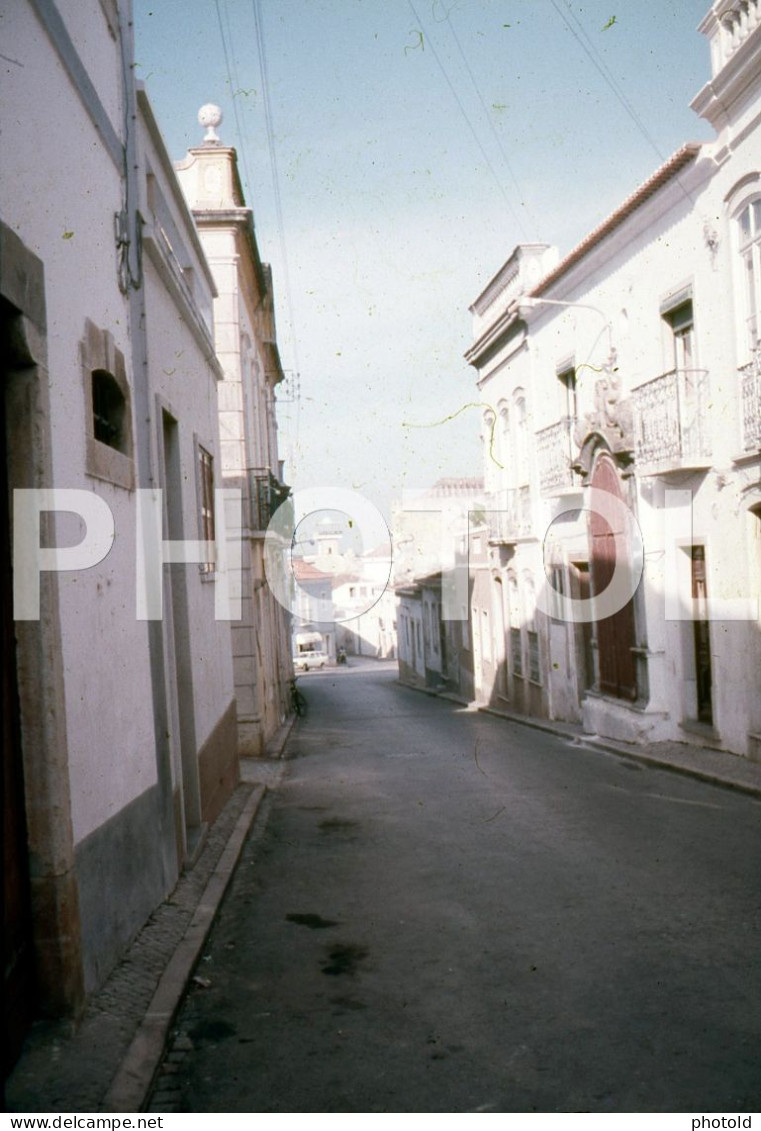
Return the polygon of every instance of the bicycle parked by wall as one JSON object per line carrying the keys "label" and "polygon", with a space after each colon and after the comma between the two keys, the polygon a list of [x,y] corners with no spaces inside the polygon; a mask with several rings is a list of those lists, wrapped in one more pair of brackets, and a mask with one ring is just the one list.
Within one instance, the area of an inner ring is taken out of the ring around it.
{"label": "bicycle parked by wall", "polygon": [[296,715],[302,717],[306,715],[307,709],[307,701],[304,695],[297,687],[297,680],[295,677],[290,680],[290,693],[291,705]]}

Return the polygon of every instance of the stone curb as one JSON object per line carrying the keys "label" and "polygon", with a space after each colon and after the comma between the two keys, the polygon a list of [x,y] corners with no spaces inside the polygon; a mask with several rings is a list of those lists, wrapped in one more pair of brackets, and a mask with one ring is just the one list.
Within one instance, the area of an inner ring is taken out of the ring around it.
{"label": "stone curb", "polygon": [[[719,787],[761,798],[761,784],[756,784],[721,775],[681,761],[671,761],[635,747],[615,743],[584,732],[581,728],[566,726],[503,711],[487,706],[477,706],[479,712],[550,734],[596,750],[637,761],[655,768],[694,778]],[[444,699],[473,709],[473,704],[461,697],[449,692],[439,692],[432,688],[418,687],[398,680],[399,685],[430,696]],[[729,759],[733,755],[723,755]]]}
{"label": "stone curb", "polygon": [[[638,761],[653,767],[696,779],[726,789],[761,798],[761,786],[718,775],[709,771],[694,767],[682,762],[674,762],[659,758],[636,749],[632,750],[627,747],[620,747],[590,735],[580,737],[579,744]],[[732,754],[724,754],[729,759],[737,756]]]}
{"label": "stone curb", "polygon": [[206,940],[222,899],[234,872],[246,837],[256,816],[266,791],[265,786],[261,785],[253,789],[203,893],[186,932],[160,978],[155,993],[102,1103],[100,1111],[118,1113],[141,1112],[160,1064],[169,1030],[185,990],[188,979]]}
{"label": "stone curb", "polygon": [[295,713],[291,713],[266,745],[264,756],[264,760],[277,760],[282,758],[287,741],[298,717]]}
{"label": "stone curb", "polygon": [[[698,779],[713,785],[761,798],[761,786],[717,774],[686,763],[660,758],[636,747],[620,745],[584,732],[551,725],[545,721],[536,721],[528,717],[515,715],[488,707],[478,707],[480,712],[551,734],[557,737],[565,738],[590,749],[602,751],[641,762],[655,768]],[[733,755],[723,755],[729,759]]]}

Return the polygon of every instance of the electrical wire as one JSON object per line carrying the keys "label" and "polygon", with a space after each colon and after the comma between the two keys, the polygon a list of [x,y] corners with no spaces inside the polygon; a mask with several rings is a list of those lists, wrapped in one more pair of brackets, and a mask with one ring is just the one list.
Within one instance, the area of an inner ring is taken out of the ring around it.
{"label": "electrical wire", "polygon": [[253,184],[250,179],[247,162],[247,148],[248,136],[244,137],[242,130],[242,118],[238,114],[238,93],[242,90],[239,76],[236,57],[233,47],[235,41],[233,33],[230,15],[230,3],[226,3],[224,8],[228,42],[230,46],[231,67],[228,73],[228,81],[230,81],[230,71],[232,75],[232,80],[230,87],[235,119],[240,141],[246,186],[246,199],[253,199]]}
{"label": "electrical wire", "polygon": [[[554,9],[615,96],[642,135],[657,155],[662,164],[668,159],[647,128],[634,107],[603,60],[583,26],[571,9],[569,0],[564,0],[564,5],[579,30],[576,31],[560,8],[557,0],[549,0]],[[678,174],[675,179],[685,197],[694,203],[694,196],[684,185],[682,176]]]}
{"label": "electrical wire", "polygon": [[224,57],[228,83],[233,106],[233,111],[240,154],[243,167],[247,193],[250,195],[252,187],[247,164],[245,143],[239,115],[237,102],[234,93],[238,86],[233,86],[233,75],[221,13],[220,0],[215,0],[215,4]]}
{"label": "electrical wire", "polygon": [[567,18],[560,8],[557,0],[550,0],[553,7],[575,39],[600,74],[628,115],[653,149],[662,163],[667,159],[639,116],[612,73],[602,59],[583,26],[571,9],[569,0],[563,0],[569,15],[578,28],[578,32],[572,27]]}
{"label": "electrical wire", "polygon": [[[279,241],[287,310],[291,334],[291,348],[297,380],[294,384],[295,420],[292,444],[294,454],[298,448],[300,417],[300,371],[296,330],[282,203],[272,110],[269,91],[270,87],[263,24],[258,0],[252,0],[252,6],[255,26],[267,142],[270,161],[276,219]],[[295,464],[295,455],[291,456],[291,464]]]}
{"label": "electrical wire", "polygon": [[[439,56],[432,39],[428,38],[427,41],[436,62],[486,164],[497,186],[507,205],[509,211],[519,229],[523,231],[523,225],[502,182],[493,167],[489,157],[467,112]],[[420,28],[424,26],[414,6],[412,0],[408,0],[408,4]]]}
{"label": "electrical wire", "polygon": [[[461,58],[481,104],[487,123],[504,162],[505,166],[516,189],[519,198],[534,223],[535,221],[532,215],[530,206],[524,195],[502,141],[494,124],[493,117],[489,110],[451,19],[451,8],[446,10],[445,20],[457,47]],[[526,232],[524,226],[520,224],[522,234],[526,239]]]}

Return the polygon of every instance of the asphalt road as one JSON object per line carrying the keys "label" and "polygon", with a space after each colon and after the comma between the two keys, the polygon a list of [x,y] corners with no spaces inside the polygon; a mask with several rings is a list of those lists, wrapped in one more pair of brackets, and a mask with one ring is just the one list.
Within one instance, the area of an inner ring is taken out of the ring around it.
{"label": "asphalt road", "polygon": [[178,1110],[198,1112],[735,1112],[761,1109],[761,886],[761,807],[751,798],[583,747],[399,687],[394,667],[372,665],[311,674],[299,680],[311,707],[290,739],[287,773],[247,845],[197,975],[178,1020],[179,1041],[171,1054]]}

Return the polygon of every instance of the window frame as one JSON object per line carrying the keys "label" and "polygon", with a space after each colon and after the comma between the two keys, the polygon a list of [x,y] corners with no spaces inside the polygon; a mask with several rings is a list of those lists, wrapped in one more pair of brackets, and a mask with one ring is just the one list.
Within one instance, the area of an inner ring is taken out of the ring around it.
{"label": "window frame", "polygon": [[[750,343],[747,326],[748,314],[748,306],[745,275],[742,262],[742,243],[740,226],[742,213],[755,201],[761,201],[761,171],[753,170],[741,177],[724,196],[725,214],[729,227],[732,270],[734,322],[737,354],[737,367],[743,369],[754,360],[754,350]],[[761,307],[761,295],[757,295],[757,303]]]}
{"label": "window frame", "polygon": [[[661,304],[660,313],[664,330],[664,359],[666,367],[663,372],[689,373],[697,371],[697,339],[694,295],[692,285],[682,288]],[[685,352],[684,342],[689,342],[689,350]]]}
{"label": "window frame", "polygon": [[[115,486],[131,491],[135,489],[135,466],[133,452],[133,433],[131,389],[127,377],[125,359],[121,350],[116,347],[112,334],[86,318],[84,335],[80,342],[80,362],[83,385],[85,424],[85,472],[88,476],[108,482]],[[96,438],[95,407],[93,393],[93,378],[96,373],[107,374],[123,398],[120,446],[116,447]]]}
{"label": "window frame", "polygon": [[[740,279],[740,285],[742,308],[742,329],[743,351],[752,357],[761,347],[761,193],[757,190],[744,198],[736,209],[734,215],[736,246]],[[743,217],[747,214],[749,218],[749,233],[747,237],[743,237],[742,226]],[[746,266],[749,255],[751,269],[749,275]],[[752,290],[752,296],[749,292],[749,283]]]}
{"label": "window frame", "polygon": [[204,445],[196,434],[194,440],[194,460],[196,480],[197,516],[199,541],[213,545],[212,556],[205,561],[199,563],[199,571],[204,578],[213,580],[217,571],[216,548],[217,529],[215,507],[215,458],[210,446]]}
{"label": "window frame", "polygon": [[510,647],[509,651],[510,659],[510,672],[513,678],[525,679],[525,667],[523,649],[523,638],[522,625],[523,617],[522,594],[519,579],[516,574],[508,572],[507,579],[508,613]]}

